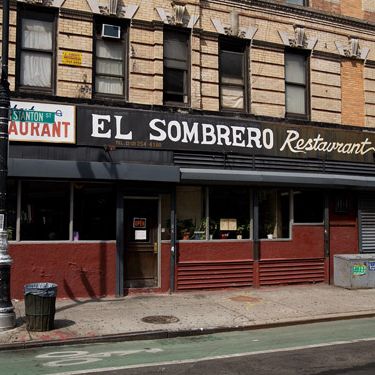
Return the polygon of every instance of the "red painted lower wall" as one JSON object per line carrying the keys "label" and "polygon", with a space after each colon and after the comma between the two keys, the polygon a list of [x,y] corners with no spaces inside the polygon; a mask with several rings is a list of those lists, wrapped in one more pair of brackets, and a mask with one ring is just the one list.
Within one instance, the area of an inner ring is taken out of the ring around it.
{"label": "red painted lower wall", "polygon": [[331,223],[330,228],[330,278],[331,282],[333,281],[334,269],[334,255],[339,254],[355,254],[359,253],[359,248],[358,227],[356,221],[336,221]]}
{"label": "red painted lower wall", "polygon": [[115,265],[116,245],[113,241],[103,243],[44,243],[22,244],[10,244],[9,252],[13,260],[11,275],[11,298],[23,299],[24,293],[24,285],[28,283],[41,282],[52,282],[58,284],[58,298],[96,298],[115,294]]}
{"label": "red painted lower wall", "polygon": [[311,226],[305,225],[292,225],[292,240],[265,240],[260,242],[260,259],[293,259],[316,258],[320,258],[324,257],[324,229],[323,225],[315,225]]}
{"label": "red painted lower wall", "polygon": [[180,242],[177,246],[178,262],[185,262],[194,261],[198,262],[203,261],[229,261],[248,260],[252,260],[252,242],[250,241],[219,241],[185,242]]}

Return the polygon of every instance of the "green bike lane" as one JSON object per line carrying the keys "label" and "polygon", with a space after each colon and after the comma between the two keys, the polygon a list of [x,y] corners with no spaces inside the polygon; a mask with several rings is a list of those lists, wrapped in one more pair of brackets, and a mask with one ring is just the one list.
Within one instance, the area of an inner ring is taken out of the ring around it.
{"label": "green bike lane", "polygon": [[284,350],[289,350],[328,345],[347,343],[363,340],[375,340],[375,318],[369,319],[347,320],[274,328],[232,332],[166,339],[64,346],[48,347],[33,349],[22,349],[14,351],[0,351],[1,372],[8,375],[35,374],[41,375],[50,374],[81,374],[103,370],[113,370],[161,364],[185,363],[209,359],[223,358]]}

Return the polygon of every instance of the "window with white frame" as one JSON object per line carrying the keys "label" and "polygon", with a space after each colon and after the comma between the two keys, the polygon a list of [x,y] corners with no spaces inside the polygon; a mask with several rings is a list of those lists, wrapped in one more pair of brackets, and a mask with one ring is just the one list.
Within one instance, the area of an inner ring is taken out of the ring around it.
{"label": "window with white frame", "polygon": [[98,96],[114,96],[125,97],[125,73],[126,51],[126,28],[124,25],[115,23],[111,20],[107,20],[100,18],[95,23],[96,36],[95,43],[95,59],[94,80],[95,94]]}
{"label": "window with white frame", "polygon": [[164,30],[164,57],[163,61],[164,65],[163,90],[163,97],[164,103],[188,104],[188,87],[189,65],[189,34],[180,31],[172,30]]}
{"label": "window with white frame", "polygon": [[226,109],[245,110],[246,106],[246,83],[247,79],[246,68],[246,47],[244,43],[240,43],[232,40],[224,40],[220,42],[220,63],[219,67],[220,81],[220,100],[221,108]]}
{"label": "window with white frame", "polygon": [[300,53],[286,52],[285,57],[285,79],[286,101],[286,115],[307,116],[308,112],[308,105],[307,103],[308,93],[307,62],[307,55]]}
{"label": "window with white frame", "polygon": [[23,10],[20,13],[18,33],[19,54],[18,75],[18,84],[19,88],[38,88],[39,90],[52,91],[53,87],[54,66],[55,56],[54,48],[55,32],[55,17],[54,13]]}

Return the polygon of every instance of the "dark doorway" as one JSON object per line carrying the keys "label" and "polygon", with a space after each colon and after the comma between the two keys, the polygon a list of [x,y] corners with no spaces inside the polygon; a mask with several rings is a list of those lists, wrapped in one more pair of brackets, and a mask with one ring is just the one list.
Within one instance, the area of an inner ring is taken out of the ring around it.
{"label": "dark doorway", "polygon": [[141,288],[156,287],[158,284],[158,250],[159,246],[158,241],[158,199],[150,198],[125,198],[124,204],[125,260],[125,288]]}

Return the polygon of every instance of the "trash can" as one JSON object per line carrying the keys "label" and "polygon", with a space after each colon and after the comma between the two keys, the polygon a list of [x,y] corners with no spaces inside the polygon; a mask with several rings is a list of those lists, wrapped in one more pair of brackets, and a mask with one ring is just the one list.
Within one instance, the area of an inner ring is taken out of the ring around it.
{"label": "trash can", "polygon": [[57,285],[52,283],[33,283],[24,285],[25,308],[26,324],[27,330],[32,331],[47,331],[54,328],[55,304],[57,292]]}
{"label": "trash can", "polygon": [[356,289],[375,288],[375,254],[339,254],[334,256],[334,285],[350,289]]}

